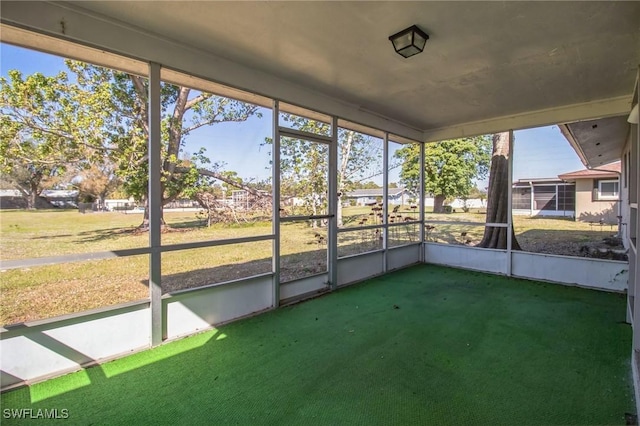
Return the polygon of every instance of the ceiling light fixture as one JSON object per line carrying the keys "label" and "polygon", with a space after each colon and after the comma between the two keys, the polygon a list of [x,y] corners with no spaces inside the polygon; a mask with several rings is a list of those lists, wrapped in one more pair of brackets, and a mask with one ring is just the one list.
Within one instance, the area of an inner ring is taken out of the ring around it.
{"label": "ceiling light fixture", "polygon": [[389,39],[392,43],[394,48],[397,53],[406,58],[413,56],[423,51],[426,41],[430,38],[427,34],[415,25],[412,26],[389,37]]}

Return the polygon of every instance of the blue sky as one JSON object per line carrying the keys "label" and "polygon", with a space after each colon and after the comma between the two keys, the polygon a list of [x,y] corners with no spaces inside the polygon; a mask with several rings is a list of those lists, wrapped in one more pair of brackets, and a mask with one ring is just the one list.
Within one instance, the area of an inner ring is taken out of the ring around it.
{"label": "blue sky", "polygon": [[[269,147],[261,146],[265,138],[270,136],[272,131],[271,110],[262,109],[262,118],[253,117],[242,123],[223,123],[194,131],[188,138],[184,150],[193,154],[201,147],[205,147],[213,161],[224,161],[225,165],[224,169],[235,171],[246,180],[264,179],[270,177],[269,160]],[[560,132],[557,125],[539,128],[515,131],[514,166],[514,180],[525,178],[542,178],[555,177],[559,174],[584,168],[574,151]],[[66,70],[63,58],[0,43],[0,69],[2,76],[6,76],[10,69],[19,69],[25,76],[39,71],[46,75],[53,75],[62,70]],[[390,174],[390,182],[397,181],[397,170]],[[478,182],[479,189],[484,189],[486,182]]]}

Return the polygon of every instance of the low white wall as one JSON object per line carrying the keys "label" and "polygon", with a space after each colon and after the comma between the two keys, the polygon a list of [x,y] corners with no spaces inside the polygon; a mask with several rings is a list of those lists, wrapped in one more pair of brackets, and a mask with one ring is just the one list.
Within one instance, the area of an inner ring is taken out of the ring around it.
{"label": "low white wall", "polygon": [[342,258],[338,260],[337,268],[337,285],[340,286],[364,280],[365,279],[382,274],[384,270],[383,266],[384,258],[383,252],[374,252]]}
{"label": "low white wall", "polygon": [[420,243],[416,244],[391,248],[387,252],[387,271],[403,268],[421,262],[421,256]]}
{"label": "low white wall", "polygon": [[285,301],[285,300],[301,296],[314,292],[318,292],[328,290],[328,274],[324,274],[316,275],[290,282],[281,284],[280,287],[280,301]]}
{"label": "low white wall", "polygon": [[163,300],[163,306],[165,325],[165,338],[169,340],[210,328],[214,325],[226,322],[271,308],[273,296],[272,288],[273,280],[271,273],[263,276],[240,280],[232,283],[227,283],[167,296]]}
{"label": "low white wall", "polygon": [[[74,371],[84,366],[119,357],[150,346],[151,315],[148,302],[139,302],[108,309],[104,309],[2,329],[0,333],[0,354],[3,389],[26,382],[32,382]],[[273,308],[273,274],[266,274],[261,276],[165,296],[162,301],[165,338],[172,339],[197,332],[219,324]],[[626,262],[518,252],[513,252],[511,269],[514,276],[619,292],[626,290],[629,266]],[[506,275],[508,257],[505,251],[432,243],[423,243],[425,262]],[[338,285],[344,285],[382,274],[385,255],[381,251],[344,258],[338,261]],[[280,285],[281,301],[310,293],[328,290],[327,273]],[[420,262],[421,250],[420,243],[389,249],[386,254],[387,270],[393,270]]]}
{"label": "low white wall", "polygon": [[561,256],[533,253],[519,252],[512,252],[512,275],[518,277],[555,282],[609,291],[622,292],[627,288],[629,267],[627,262],[577,257]]}
{"label": "low white wall", "polygon": [[0,354],[2,373],[2,389],[24,382],[32,382],[78,370],[84,366],[118,357],[150,346],[150,310],[148,301],[142,303],[109,310],[103,310],[77,315],[71,315],[55,320],[12,327],[3,331],[0,335]]}
{"label": "low white wall", "polygon": [[424,259],[425,263],[429,263],[487,272],[502,274],[507,274],[507,254],[505,250],[497,250],[471,247],[460,245],[451,245],[425,242],[424,245]]}
{"label": "low white wall", "polygon": [[[511,256],[511,274],[515,277],[553,282],[563,284],[574,285],[608,291],[621,292],[627,289],[629,266],[628,262],[533,253],[514,251]],[[463,246],[432,243],[424,243],[425,251],[425,263],[429,263],[500,274],[507,274],[509,258],[506,251]]]}

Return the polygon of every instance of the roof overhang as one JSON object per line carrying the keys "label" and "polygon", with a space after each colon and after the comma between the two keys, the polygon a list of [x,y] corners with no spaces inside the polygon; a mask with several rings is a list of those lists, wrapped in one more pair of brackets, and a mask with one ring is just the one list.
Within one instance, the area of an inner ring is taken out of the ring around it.
{"label": "roof overhang", "polygon": [[[614,117],[608,117],[558,125],[562,133],[574,149],[585,166],[589,169],[596,170],[601,166],[620,160],[623,148],[631,135],[631,123],[637,124],[639,90],[640,68],[639,66],[630,107],[628,113]],[[605,175],[600,177],[609,177]]]}
{"label": "roof overhang", "polygon": [[587,168],[595,168],[619,160],[630,130],[630,126],[625,115],[600,119],[583,121],[559,125],[560,130],[578,155],[580,159]]}
{"label": "roof overhang", "polygon": [[[558,175],[562,180],[568,182],[574,182],[580,179],[605,179],[609,178],[612,179],[620,177],[620,173],[603,171],[600,173],[595,173],[588,175],[581,175],[576,176],[568,175]],[[598,170],[596,169],[589,169],[592,170]]]}

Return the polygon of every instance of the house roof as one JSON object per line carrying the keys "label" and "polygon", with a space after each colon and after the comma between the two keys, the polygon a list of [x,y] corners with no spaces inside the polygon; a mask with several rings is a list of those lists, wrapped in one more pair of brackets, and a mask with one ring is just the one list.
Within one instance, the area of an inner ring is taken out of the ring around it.
{"label": "house roof", "polygon": [[563,180],[572,181],[578,179],[610,178],[618,178],[621,170],[621,161],[616,162],[604,165],[591,169],[584,169],[559,175],[558,177]]}
{"label": "house roof", "polygon": [[517,186],[519,187],[524,186],[528,186],[531,184],[554,184],[563,183],[563,180],[558,178],[523,178],[513,183],[513,186]]}
{"label": "house roof", "polygon": [[76,197],[80,194],[78,190],[43,190],[41,194],[40,195],[45,197],[48,198],[71,198]]}
{"label": "house roof", "polygon": [[[383,188],[376,188],[374,189],[360,189],[350,192],[346,193],[346,196],[351,198],[362,197],[383,197]],[[404,188],[388,188],[388,196],[396,196],[407,190]]]}
{"label": "house roof", "polygon": [[[214,82],[316,111],[411,138],[432,141],[558,123],[628,114],[633,86],[640,57],[638,25],[640,2],[614,1],[574,2],[219,2],[129,2],[95,1],[68,2],[2,2],[2,39],[7,42],[121,68],[131,59],[144,74],[147,61],[162,64],[162,77],[178,84],[176,73],[183,72],[197,89],[215,92],[214,87],[199,86],[202,81]],[[406,60],[395,53],[387,37],[414,23],[430,34],[424,52]],[[61,44],[60,39],[78,41],[93,52],[50,42],[50,38]],[[59,30],[62,19],[69,32]]]}

